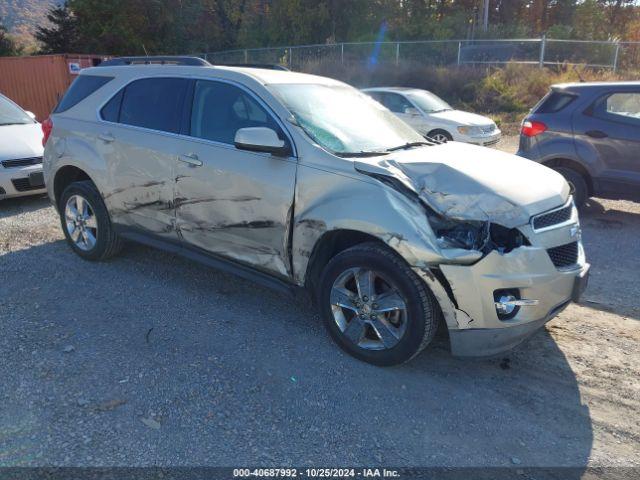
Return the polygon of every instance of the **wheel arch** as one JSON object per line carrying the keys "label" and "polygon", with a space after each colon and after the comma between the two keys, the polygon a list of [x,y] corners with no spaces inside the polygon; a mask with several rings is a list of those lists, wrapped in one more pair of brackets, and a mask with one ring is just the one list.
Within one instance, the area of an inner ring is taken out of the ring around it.
{"label": "wheel arch", "polygon": [[312,292],[317,285],[323,268],[331,258],[345,250],[359,244],[369,242],[375,242],[387,248],[390,248],[376,236],[356,230],[344,229],[338,229],[325,232],[316,242],[309,258],[306,269],[305,278],[305,287]]}
{"label": "wheel arch", "polygon": [[584,165],[577,161],[567,158],[559,157],[546,160],[540,163],[550,168],[561,167],[572,169],[583,177],[587,185],[589,195],[594,195],[594,184],[593,179],[590,173]]}
{"label": "wheel arch", "polygon": [[85,180],[89,180],[95,185],[96,185],[92,178],[85,170],[73,165],[65,165],[58,169],[54,175],[53,188],[53,193],[56,206],[58,205],[63,192],[67,187],[70,184],[77,181]]}

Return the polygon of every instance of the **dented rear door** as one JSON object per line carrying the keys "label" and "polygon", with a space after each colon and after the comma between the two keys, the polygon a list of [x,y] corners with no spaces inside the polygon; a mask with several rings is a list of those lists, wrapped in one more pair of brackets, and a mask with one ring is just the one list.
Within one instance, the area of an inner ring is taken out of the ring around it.
{"label": "dented rear door", "polygon": [[184,132],[192,138],[182,140],[182,150],[176,166],[174,206],[176,210],[177,227],[183,241],[186,245],[253,266],[266,272],[287,278],[291,275],[288,253],[290,212],[292,208],[297,164],[295,158],[283,158],[264,153],[256,153],[236,149],[233,141],[238,128],[262,126],[274,129],[284,138],[283,131],[266,106],[253,94],[240,86],[220,81],[198,80],[194,85],[188,131]]}
{"label": "dented rear door", "polygon": [[103,193],[114,223],[156,235],[166,240],[179,240],[174,226],[175,216],[173,201],[175,160],[179,151],[176,141],[189,80],[177,78],[154,78],[137,80],[129,84],[109,101],[101,110],[103,121],[97,141],[102,157],[106,160],[110,188]]}

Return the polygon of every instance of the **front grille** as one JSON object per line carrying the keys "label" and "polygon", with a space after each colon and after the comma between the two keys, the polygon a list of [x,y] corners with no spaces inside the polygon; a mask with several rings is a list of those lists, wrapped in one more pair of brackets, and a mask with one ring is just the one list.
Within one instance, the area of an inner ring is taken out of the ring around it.
{"label": "front grille", "polygon": [[489,146],[497,144],[499,141],[499,139],[495,139],[484,143],[484,146]]}
{"label": "front grille", "polygon": [[537,230],[566,222],[571,219],[573,204],[571,201],[571,203],[559,209],[536,216],[533,220],[533,226],[534,230]]}
{"label": "front grille", "polygon": [[549,249],[547,251],[552,262],[557,268],[561,268],[571,266],[576,264],[578,260],[578,242],[574,242]]}
{"label": "front grille", "polygon": [[21,192],[25,191],[36,190],[44,188],[44,185],[38,185],[32,186],[30,182],[29,178],[22,178],[18,179],[13,179],[11,180],[14,187],[17,191]]}
{"label": "front grille", "polygon": [[0,162],[4,168],[13,168],[27,166],[32,165],[41,164],[43,160],[42,157],[31,157],[33,158],[13,159],[9,160],[5,160]]}

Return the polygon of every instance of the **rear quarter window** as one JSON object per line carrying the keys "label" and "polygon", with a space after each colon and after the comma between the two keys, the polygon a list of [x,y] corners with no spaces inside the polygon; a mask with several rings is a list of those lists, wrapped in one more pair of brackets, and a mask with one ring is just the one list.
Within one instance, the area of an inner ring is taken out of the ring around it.
{"label": "rear quarter window", "polygon": [[603,119],[614,121],[636,126],[640,125],[640,92],[613,92],[601,98],[595,102],[592,112],[594,115]]}
{"label": "rear quarter window", "polygon": [[56,107],[53,113],[60,113],[68,110],[73,107],[113,79],[115,77],[111,77],[88,75],[79,75],[74,81],[69,88]]}
{"label": "rear quarter window", "polygon": [[120,108],[121,106],[123,95],[124,90],[121,90],[101,109],[101,116],[104,120],[116,123],[119,121]]}
{"label": "rear quarter window", "polygon": [[534,110],[535,113],[556,113],[562,110],[572,103],[576,99],[576,95],[557,91],[551,91],[539,104]]}

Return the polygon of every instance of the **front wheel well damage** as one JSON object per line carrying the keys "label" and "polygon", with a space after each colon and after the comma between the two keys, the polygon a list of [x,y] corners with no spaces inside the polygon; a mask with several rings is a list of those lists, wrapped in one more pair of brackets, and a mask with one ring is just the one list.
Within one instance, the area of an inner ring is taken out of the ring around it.
{"label": "front wheel well damage", "polygon": [[309,291],[313,292],[318,284],[323,269],[330,259],[341,252],[356,245],[367,242],[376,242],[386,246],[379,238],[365,233],[353,230],[332,230],[324,234],[316,243],[311,254],[309,262],[306,270],[305,281],[305,286]]}
{"label": "front wheel well damage", "polygon": [[581,175],[585,181],[587,185],[589,195],[593,195],[594,191],[593,179],[588,171],[583,165],[576,161],[568,159],[562,158],[554,158],[541,163],[550,168],[558,167],[562,167],[570,169]]}
{"label": "front wheel well damage", "polygon": [[[350,230],[335,230],[326,233],[317,241],[310,258],[305,279],[305,286],[309,292],[313,292],[318,284],[324,267],[334,256],[347,249],[362,243],[377,243],[390,250],[394,250],[384,242],[375,236],[358,231]],[[423,269],[423,271],[431,280],[439,283],[444,289],[450,301],[457,307],[457,303],[450,285],[445,276],[438,267]],[[315,295],[311,295],[315,300]]]}
{"label": "front wheel well damage", "polygon": [[55,196],[56,206],[59,202],[63,192],[67,186],[74,182],[84,180],[92,181],[88,174],[78,167],[72,166],[64,166],[57,171],[54,180],[54,198]]}

